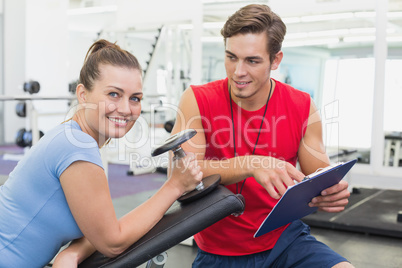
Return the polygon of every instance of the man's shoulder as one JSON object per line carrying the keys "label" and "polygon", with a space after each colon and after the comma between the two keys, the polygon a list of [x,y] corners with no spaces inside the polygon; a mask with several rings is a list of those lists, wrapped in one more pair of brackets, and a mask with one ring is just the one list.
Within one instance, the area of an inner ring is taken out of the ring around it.
{"label": "man's shoulder", "polygon": [[281,98],[284,98],[298,102],[309,102],[310,100],[310,94],[301,90],[298,89],[288,84],[278,81],[276,81],[278,91]]}
{"label": "man's shoulder", "polygon": [[225,79],[217,80],[213,81],[200,85],[191,85],[191,87],[194,92],[200,92],[198,91],[206,92],[204,91],[213,92],[221,91],[225,88],[225,84],[227,84],[227,78]]}
{"label": "man's shoulder", "polygon": [[226,79],[218,80],[207,83],[203,85],[195,86],[191,86],[196,101],[201,115],[205,116],[208,114],[220,113],[221,108],[227,103],[229,99],[227,89],[228,91],[227,78]]}
{"label": "man's shoulder", "polygon": [[296,88],[288,84],[275,80],[279,88],[284,91],[290,94],[296,94],[300,95],[309,96],[309,93],[306,92]]}

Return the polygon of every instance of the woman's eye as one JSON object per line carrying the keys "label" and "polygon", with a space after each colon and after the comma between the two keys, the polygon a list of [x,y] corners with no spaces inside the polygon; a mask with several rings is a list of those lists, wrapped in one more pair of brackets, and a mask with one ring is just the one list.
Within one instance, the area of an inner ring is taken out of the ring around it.
{"label": "woman's eye", "polygon": [[112,97],[117,97],[118,95],[119,94],[115,92],[111,92],[108,94]]}
{"label": "woman's eye", "polygon": [[136,102],[140,102],[142,100],[138,97],[132,97],[131,100]]}

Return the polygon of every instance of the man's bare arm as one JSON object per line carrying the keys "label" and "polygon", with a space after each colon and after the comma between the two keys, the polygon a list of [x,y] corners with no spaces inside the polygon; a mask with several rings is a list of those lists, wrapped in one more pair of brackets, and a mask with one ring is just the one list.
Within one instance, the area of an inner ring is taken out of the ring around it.
{"label": "man's bare arm", "polygon": [[[319,168],[328,166],[330,162],[325,150],[322,137],[322,125],[320,116],[313,102],[311,100],[310,114],[305,135],[302,140],[300,145],[298,154],[300,166],[302,170],[305,174],[311,174]],[[348,202],[350,194],[348,190],[348,183],[343,180],[341,182],[323,191],[319,197],[314,198],[310,204],[310,206],[315,206],[319,208],[319,210],[329,212],[338,212],[343,211]]]}

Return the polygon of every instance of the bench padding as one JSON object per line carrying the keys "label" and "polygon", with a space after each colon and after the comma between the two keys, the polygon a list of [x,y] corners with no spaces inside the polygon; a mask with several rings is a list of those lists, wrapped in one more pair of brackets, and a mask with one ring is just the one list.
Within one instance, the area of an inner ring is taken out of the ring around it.
{"label": "bench padding", "polygon": [[190,203],[183,204],[175,202],[158,224],[139,240],[120,255],[114,258],[107,258],[100,253],[96,252],[78,266],[80,268],[119,267],[136,267],[144,263],[204,229],[229,215],[233,213],[244,211],[244,204],[241,199],[226,188],[220,184],[215,190],[203,197]]}

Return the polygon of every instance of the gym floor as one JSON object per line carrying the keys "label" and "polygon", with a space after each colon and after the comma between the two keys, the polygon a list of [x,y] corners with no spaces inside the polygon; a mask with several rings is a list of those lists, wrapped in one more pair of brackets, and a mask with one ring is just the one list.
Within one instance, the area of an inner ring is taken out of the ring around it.
{"label": "gym floor", "polygon": [[[374,235],[365,233],[351,232],[312,227],[312,233],[318,240],[323,242],[352,262],[355,267],[374,268],[393,268],[402,267],[402,238]],[[112,196],[117,216],[122,216],[139,204],[148,199],[165,180],[165,175],[159,173],[134,176],[126,176],[128,166],[111,164],[109,166],[109,182]],[[191,246],[180,244],[175,246],[167,251],[168,258],[165,268],[189,268],[197,253],[197,249],[196,245]],[[0,147],[0,184],[4,183],[8,174],[18,162],[9,160],[5,161],[1,155],[2,149]],[[139,267],[147,266],[144,264]],[[7,148],[7,152],[11,148]]]}
{"label": "gym floor", "polygon": [[[398,268],[402,267],[402,238],[397,238],[385,236],[372,235],[363,233],[341,231],[329,229],[315,228],[311,227],[311,232],[318,240],[326,244],[340,254],[348,259],[355,267],[374,268]],[[168,259],[165,268],[189,268],[197,253],[197,247],[179,244],[167,251]],[[122,216],[136,205],[144,201],[154,193],[154,190],[112,199],[113,200],[117,215]],[[143,268],[147,266],[144,264],[139,267]]]}

